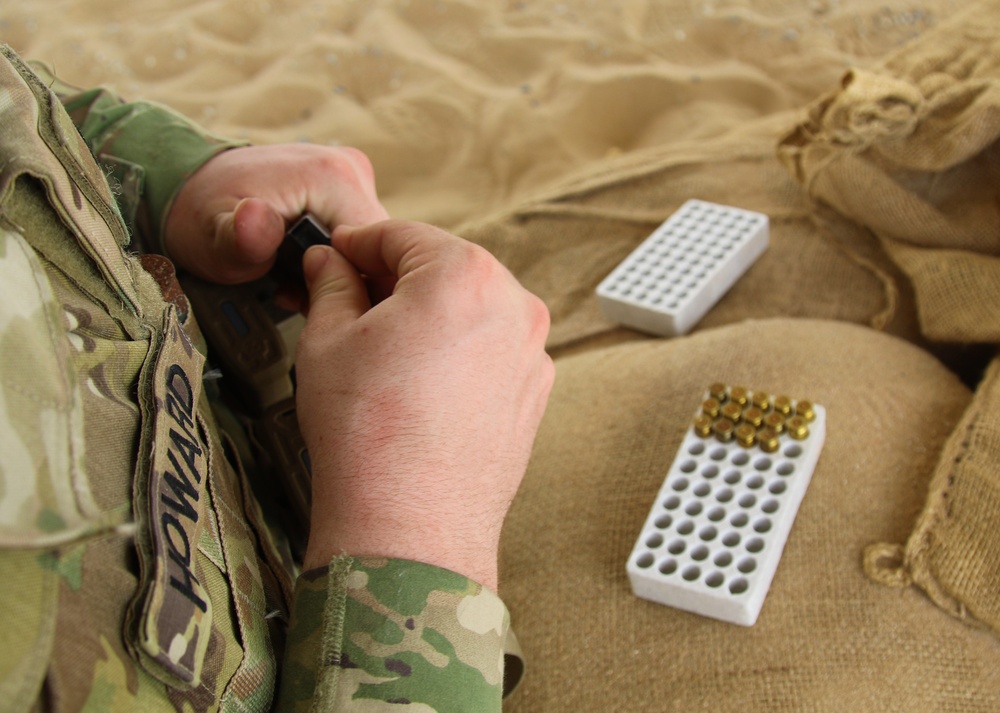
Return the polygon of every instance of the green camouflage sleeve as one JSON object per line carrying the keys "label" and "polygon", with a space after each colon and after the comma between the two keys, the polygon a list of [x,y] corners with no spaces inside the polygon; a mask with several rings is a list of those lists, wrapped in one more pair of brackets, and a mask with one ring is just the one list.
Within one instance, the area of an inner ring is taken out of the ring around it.
{"label": "green camouflage sleeve", "polygon": [[506,607],[494,593],[456,573],[418,562],[388,559],[339,557],[327,567],[303,573],[297,580],[293,613],[279,688],[279,711],[395,711],[408,704],[415,710],[442,713],[473,711],[483,713],[500,710],[504,671],[504,649],[510,629]]}
{"label": "green camouflage sleeve", "polygon": [[[39,81],[8,48],[0,45],[0,282],[0,580],[5,583],[0,599],[0,710],[282,711],[396,711],[406,703],[412,711],[499,711],[504,674],[504,645],[511,645],[506,608],[493,593],[455,573],[411,561],[342,558],[298,577],[288,632],[281,630],[286,607],[282,566],[257,524],[257,502],[230,466],[199,392],[202,357],[185,339],[174,307],[164,303],[153,279],[121,251],[127,238],[106,184],[86,149],[136,163],[146,171],[134,194],[159,221],[183,178],[230,143],[211,137],[166,109],[126,103],[101,90],[74,94],[53,80]],[[58,88],[90,145],[79,142],[74,126],[44,88]],[[278,653],[284,657],[277,710],[273,687]]]}
{"label": "green camouflage sleeve", "polygon": [[32,67],[60,99],[105,173],[121,212],[140,251],[163,253],[162,236],[163,223],[174,198],[186,179],[211,158],[220,152],[247,143],[216,136],[166,106],[147,101],[127,102],[109,88],[82,90],[62,82],[42,64],[33,63]]}

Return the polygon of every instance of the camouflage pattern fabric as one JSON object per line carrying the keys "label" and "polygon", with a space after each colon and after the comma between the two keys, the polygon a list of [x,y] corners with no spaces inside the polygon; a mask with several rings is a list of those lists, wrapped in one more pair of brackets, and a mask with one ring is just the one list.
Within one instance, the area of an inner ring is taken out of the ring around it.
{"label": "camouflage pattern fabric", "polygon": [[47,87],[59,98],[96,158],[116,199],[126,223],[139,242],[137,248],[144,252],[164,253],[160,237],[165,218],[178,188],[191,173],[220,151],[247,143],[214,135],[165,107],[148,102],[125,102],[109,88],[81,90],[62,82],[45,64],[35,63],[31,67]]}
{"label": "camouflage pattern fabric", "polygon": [[[282,711],[336,710],[382,711],[408,704],[421,711],[455,712],[499,710],[504,670],[504,645],[510,623],[505,606],[492,592],[459,575],[429,565],[392,559],[342,557],[335,560],[328,569],[309,572],[299,577],[281,692]],[[323,677],[317,678],[315,651],[329,669]],[[306,659],[296,655],[308,651]]]}
{"label": "camouflage pattern fabric", "polygon": [[[236,144],[206,134],[169,110],[149,104],[125,104],[105,90],[77,94],[46,76],[42,80],[6,47],[0,62],[0,374],[0,614],[5,645],[0,651],[0,699],[4,710],[173,711],[398,711],[499,711],[508,627],[507,610],[494,594],[459,575],[412,561],[339,558],[329,567],[300,574],[279,552],[230,436],[219,430],[201,377],[204,361],[188,317],[162,297],[161,288],[130,253],[126,216],[133,215],[155,245],[159,226],[180,183],[211,156]],[[91,150],[116,178],[112,190]]]}

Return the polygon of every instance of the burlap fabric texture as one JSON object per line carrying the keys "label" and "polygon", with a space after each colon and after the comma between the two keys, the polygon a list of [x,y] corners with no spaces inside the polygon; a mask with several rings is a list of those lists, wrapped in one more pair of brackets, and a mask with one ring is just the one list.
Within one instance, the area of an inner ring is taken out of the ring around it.
{"label": "burlap fabric texture", "polygon": [[[918,587],[895,588],[874,582],[863,571],[863,552],[874,543],[905,541],[924,504],[930,476],[941,450],[969,402],[969,391],[933,357],[908,343],[855,324],[801,319],[752,321],[703,331],[687,338],[626,343],[559,359],[556,384],[531,465],[504,529],[500,585],[529,665],[524,680],[507,704],[510,711],[790,711],[996,711],[1000,705],[1000,644],[991,633],[968,626],[935,606]],[[700,617],[634,597],[625,572],[625,562],[706,385],[721,377],[733,382],[810,398],[828,407],[827,442],[757,624],[747,628]]]}
{"label": "burlap fabric texture", "polygon": [[[926,34],[878,66],[849,72],[840,87],[800,114],[768,116],[713,142],[684,142],[608,162],[508,212],[459,231],[488,247],[550,305],[558,380],[531,465],[504,532],[501,583],[530,666],[525,682],[508,705],[511,711],[651,711],[704,709],[722,711],[1000,711],[1000,368],[995,363],[970,392],[939,359],[942,343],[991,345],[998,341],[1000,228],[999,6],[984,1]],[[828,439],[760,619],[748,630],[638,600],[631,594],[624,563],[706,385],[719,380],[813,399],[829,408]],[[771,216],[771,248],[687,338],[652,341],[601,319],[593,287],[655,226],[691,196],[760,211]]]}
{"label": "burlap fabric texture", "polygon": [[[833,207],[844,218],[869,230],[912,284],[921,332],[932,340],[963,344],[1000,342],[1000,4],[990,2],[977,4],[921,42],[909,46],[870,71],[852,71],[846,75],[841,88],[813,105],[806,120],[780,142],[780,156],[812,199]],[[949,442],[935,473],[928,505],[896,568],[876,565],[880,556],[892,561],[891,548],[874,548],[868,561],[873,574],[906,583],[914,580],[956,616],[973,618],[1000,634],[1000,481],[1000,362],[994,362],[978,389],[973,405]]]}

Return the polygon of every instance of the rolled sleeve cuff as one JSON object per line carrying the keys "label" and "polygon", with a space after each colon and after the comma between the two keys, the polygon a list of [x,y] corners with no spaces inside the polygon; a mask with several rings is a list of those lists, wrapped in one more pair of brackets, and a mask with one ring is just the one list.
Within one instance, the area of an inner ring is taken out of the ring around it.
{"label": "rolled sleeve cuff", "polygon": [[494,592],[454,572],[414,561],[364,557],[337,557],[327,567],[309,571],[298,577],[280,690],[280,710],[347,711],[371,701],[423,704],[434,710],[499,711],[504,690],[512,687],[510,676],[523,670],[506,607]]}

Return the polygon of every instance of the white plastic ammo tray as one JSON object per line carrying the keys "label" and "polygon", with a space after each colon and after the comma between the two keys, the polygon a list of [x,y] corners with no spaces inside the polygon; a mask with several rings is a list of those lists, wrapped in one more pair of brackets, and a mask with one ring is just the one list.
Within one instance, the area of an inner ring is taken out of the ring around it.
{"label": "white plastic ammo tray", "polygon": [[635,595],[695,613],[746,626],[755,624],[824,443],[826,427],[826,409],[809,401],[719,384],[712,385],[694,418],[650,510],[626,566]]}
{"label": "white plastic ammo tray", "polygon": [[765,214],[698,200],[689,200],[618,265],[598,286],[596,292],[601,312],[610,320],[641,331],[662,336],[675,336],[687,333],[756,260],[767,248],[769,237],[769,220]]}

